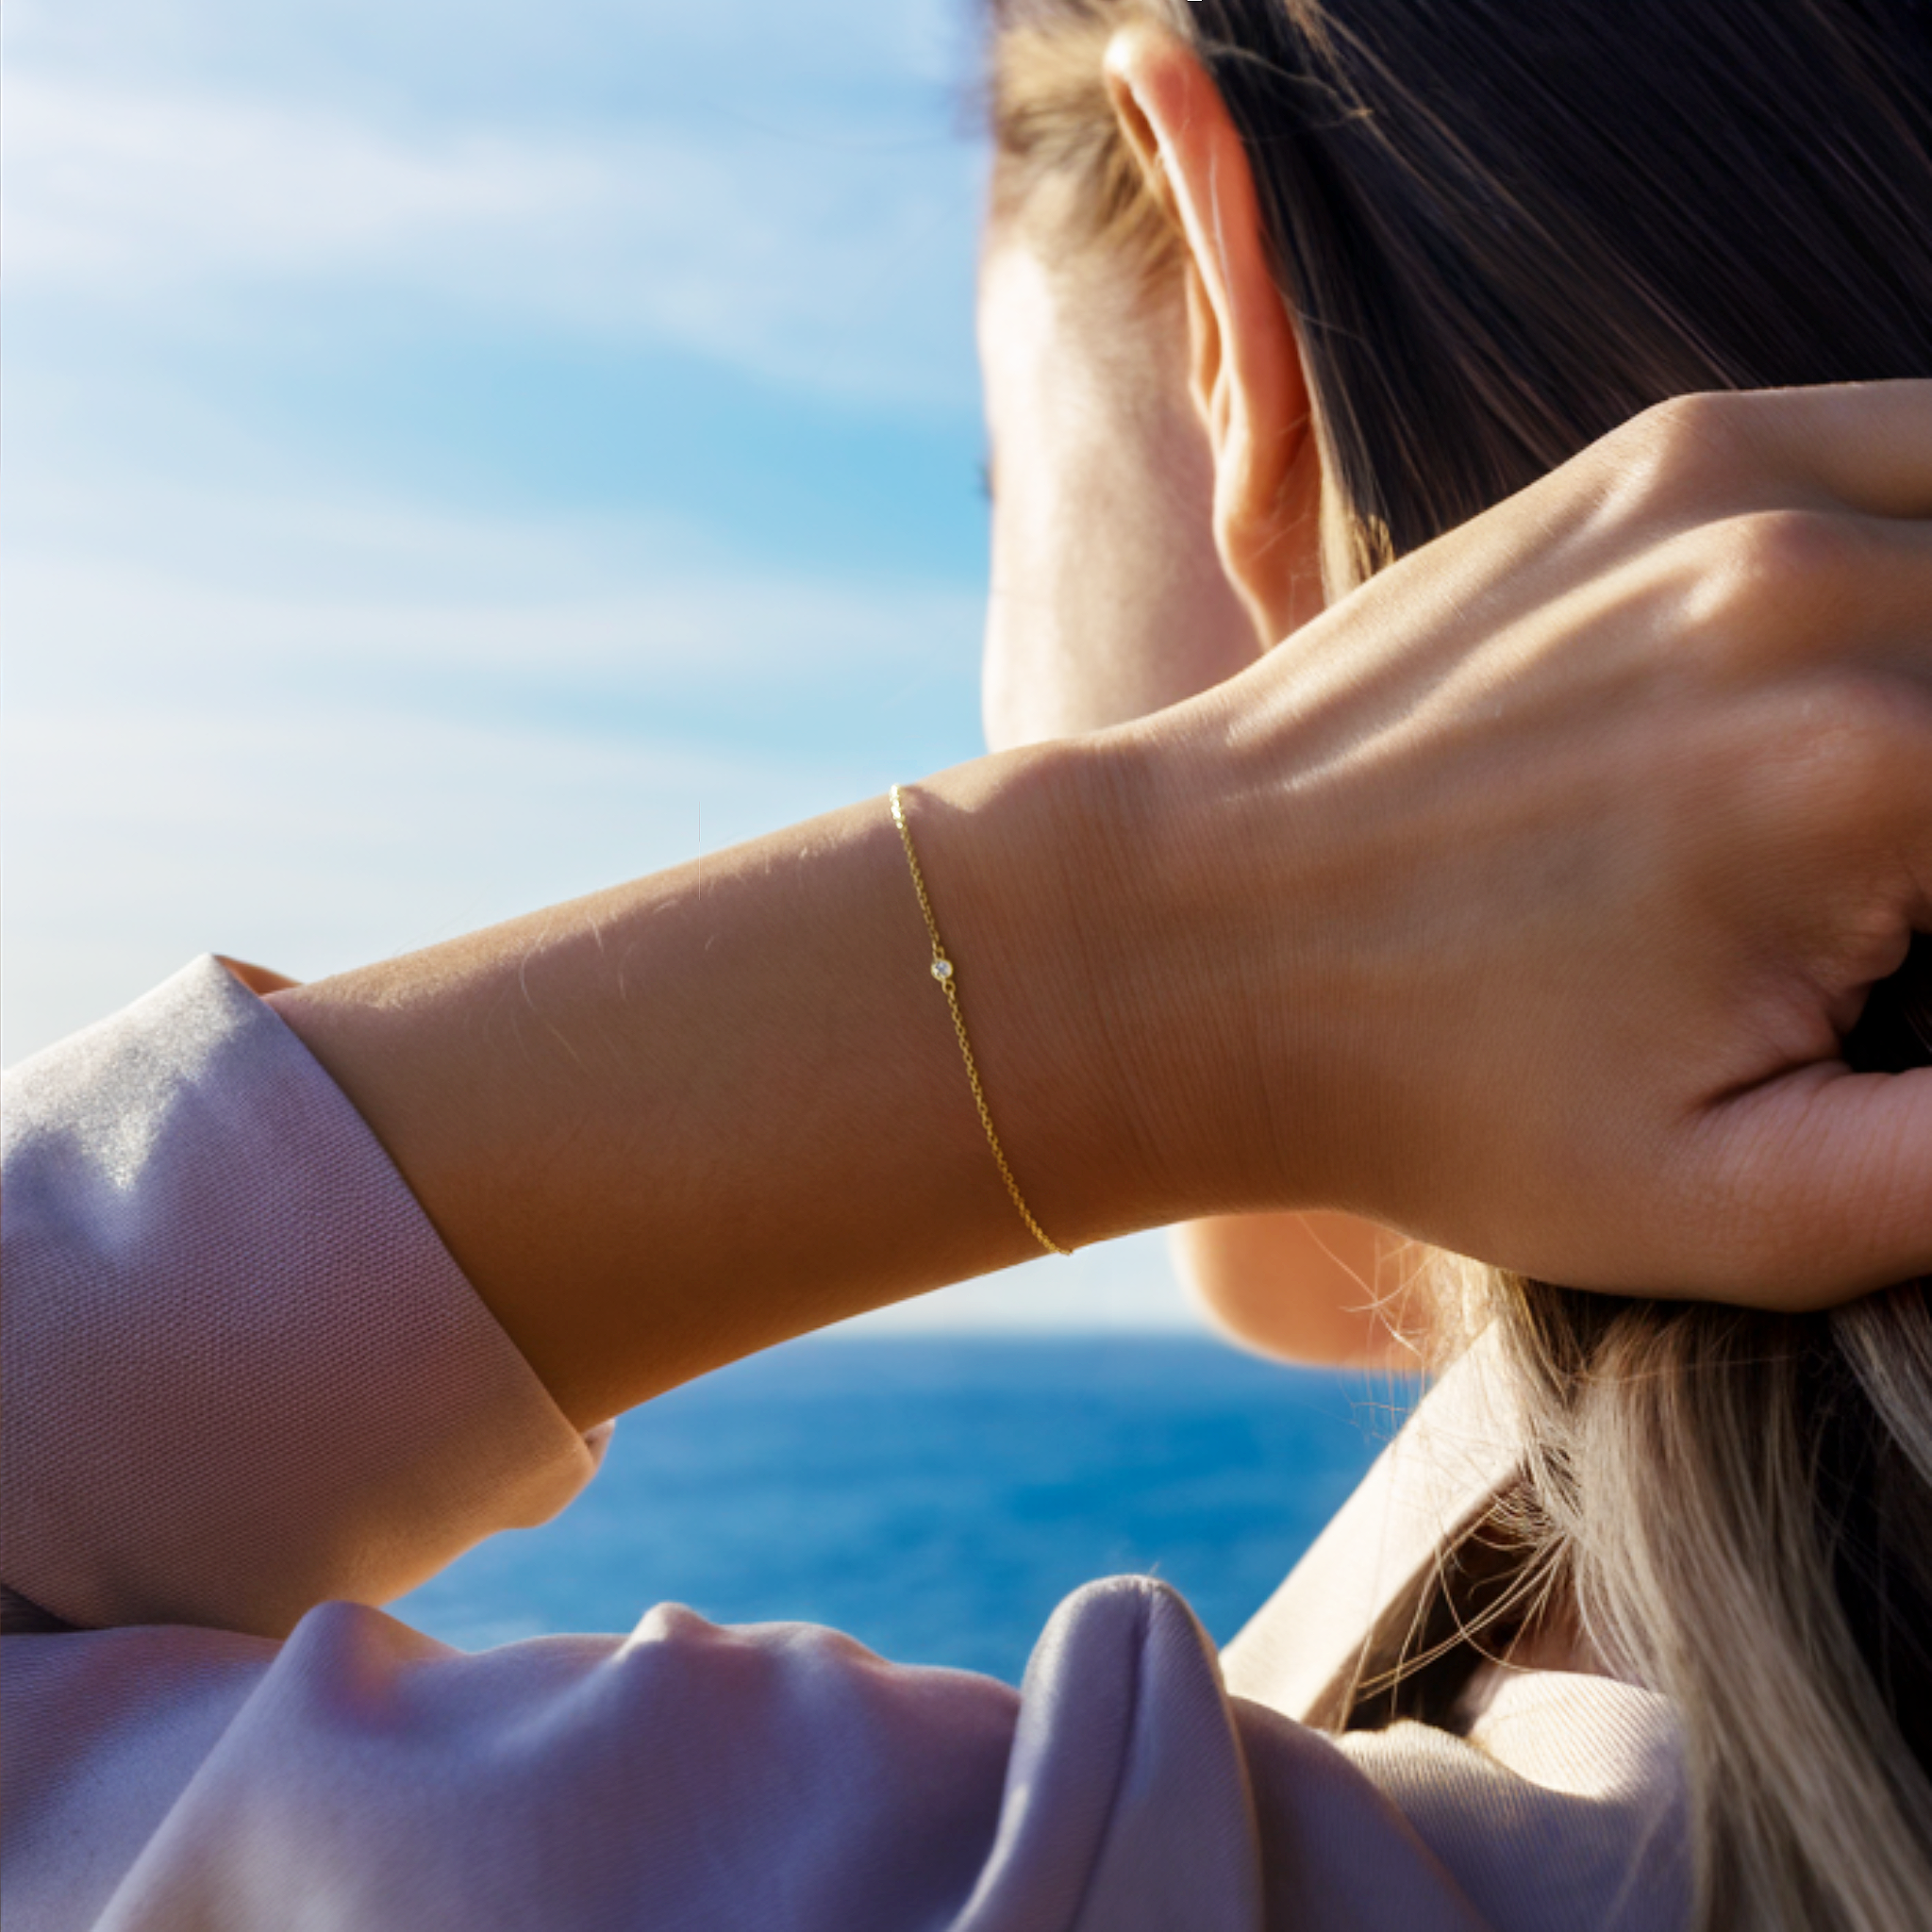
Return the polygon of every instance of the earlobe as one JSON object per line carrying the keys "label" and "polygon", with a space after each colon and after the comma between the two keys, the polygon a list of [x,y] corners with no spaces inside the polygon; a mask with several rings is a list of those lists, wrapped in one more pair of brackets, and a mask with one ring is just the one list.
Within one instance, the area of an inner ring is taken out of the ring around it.
{"label": "earlobe", "polygon": [[1269,641],[1283,636],[1322,608],[1319,554],[1320,464],[1298,341],[1274,274],[1255,181],[1245,150],[1215,86],[1191,49],[1164,28],[1142,22],[1120,30],[1107,48],[1106,73],[1120,125],[1183,244],[1192,390],[1212,446],[1216,470],[1215,531],[1224,564]]}

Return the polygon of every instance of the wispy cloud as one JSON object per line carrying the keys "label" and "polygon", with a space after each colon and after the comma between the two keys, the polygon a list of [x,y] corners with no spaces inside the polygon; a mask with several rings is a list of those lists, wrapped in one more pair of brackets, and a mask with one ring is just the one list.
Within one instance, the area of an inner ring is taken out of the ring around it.
{"label": "wispy cloud", "polygon": [[341,108],[186,86],[58,76],[16,59],[7,79],[4,185],[10,300],[53,296],[194,308],[232,291],[355,284],[548,328],[673,342],[793,385],[915,402],[953,383],[968,302],[976,158],[943,134],[894,151],[776,138],[747,125],[535,131],[509,125],[358,118]]}
{"label": "wispy cloud", "polygon": [[216,75],[247,83],[408,101],[432,115],[460,103],[515,103],[522,112],[646,116],[723,107],[796,126],[862,105],[872,116],[923,114],[954,96],[980,26],[980,0],[564,0],[544,8],[451,0],[335,0],[325,8],[268,8],[248,0],[8,0],[4,27],[10,55],[108,75]]}
{"label": "wispy cloud", "polygon": [[699,748],[640,734],[604,741],[537,724],[450,721],[323,702],[212,713],[192,705],[90,712],[9,703],[4,727],[9,934],[4,1058],[8,1063],[124,1004],[204,949],[228,950],[306,977],[409,949],[652,870],[864,795],[870,774],[846,762]]}
{"label": "wispy cloud", "polygon": [[743,699],[748,678],[772,685],[902,679],[940,666],[968,674],[975,664],[984,601],[972,584],[864,581],[775,567],[710,538],[640,515],[623,519],[466,515],[405,502],[292,495],[258,500],[186,489],[167,497],[140,487],[88,495],[59,516],[57,491],[13,518],[8,576],[10,682],[15,700],[51,695],[92,708],[149,700],[158,687],[211,689],[245,671],[253,691],[323,678],[345,689],[377,666],[393,692],[412,680],[511,679],[557,691],[642,691],[706,683]]}

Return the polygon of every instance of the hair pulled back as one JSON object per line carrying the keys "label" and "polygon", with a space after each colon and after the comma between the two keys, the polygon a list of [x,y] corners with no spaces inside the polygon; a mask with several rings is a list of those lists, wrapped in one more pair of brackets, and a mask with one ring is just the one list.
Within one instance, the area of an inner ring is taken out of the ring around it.
{"label": "hair pulled back", "polygon": [[[1281,292],[1296,323],[1325,466],[1325,569],[1338,592],[1513,492],[1647,406],[1691,391],[1932,375],[1932,5],[1926,0],[992,0],[991,102],[1001,200],[1016,206],[1053,179],[1065,248],[1106,247],[1158,275],[1177,248],[1116,125],[1101,74],[1106,39],[1130,18],[1158,19],[1191,43],[1224,98],[1252,164]],[[1514,1605],[1559,1590],[1606,1657],[1671,1697],[1681,1716],[1693,1808],[1701,1924],[1712,1932],[1920,1932],[1932,1922],[1932,1310],[1924,1280],[1821,1314],[1793,1316],[1598,1295],[1474,1268],[1457,1282],[1464,1303],[1498,1322],[1532,1441],[1526,1489],[1507,1524]],[[1852,1064],[1888,1072],[1932,1060],[1932,941],[1921,940],[1845,1044]]]}

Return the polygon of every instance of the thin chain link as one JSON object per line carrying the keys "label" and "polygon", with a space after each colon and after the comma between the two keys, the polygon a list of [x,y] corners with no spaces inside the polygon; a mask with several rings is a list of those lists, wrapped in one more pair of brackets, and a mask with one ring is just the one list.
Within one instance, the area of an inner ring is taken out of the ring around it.
{"label": "thin chain link", "polygon": [[931,973],[945,996],[982,1128],[1008,1195],[1024,1224],[1045,1251],[1064,1257],[1073,1252],[1054,1241],[1028,1208],[998,1138],[969,1040],[957,989],[957,969],[944,949],[908,826],[900,787],[894,784],[891,791],[891,814],[903,846],[932,948]]}

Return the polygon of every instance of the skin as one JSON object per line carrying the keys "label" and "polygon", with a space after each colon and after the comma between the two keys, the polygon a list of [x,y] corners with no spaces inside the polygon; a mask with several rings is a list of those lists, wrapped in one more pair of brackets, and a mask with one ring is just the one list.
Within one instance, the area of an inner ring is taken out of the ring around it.
{"label": "skin", "polygon": [[[986,731],[995,750],[1082,733],[1158,710],[1233,676],[1325,607],[1317,539],[1321,476],[1297,348],[1275,335],[1252,352],[1245,390],[1216,361],[1217,322],[1237,282],[1244,314],[1265,323],[1281,305],[1253,282],[1258,217],[1234,230],[1209,279],[1192,258],[1154,278],[1093,252],[1071,254],[1055,243],[1064,211],[1050,182],[989,223],[981,265],[978,327],[992,491],[992,568],[984,669]],[[1408,1268],[1400,1238],[1350,1215],[1320,1211],[1196,1220],[1174,1229],[1173,1247],[1183,1277],[1224,1333],[1257,1351],[1302,1361],[1351,1366],[1413,1365],[1414,1346],[1391,1326]],[[1248,178],[1218,96],[1191,57],[1166,37],[1138,29],[1119,36],[1108,56],[1116,104],[1165,201],[1161,142],[1193,175],[1231,164],[1236,189]],[[1275,455],[1264,471],[1252,458],[1257,436]]]}
{"label": "skin", "polygon": [[[1292,336],[1261,267],[1251,182],[1224,130],[1171,61],[1122,81],[1157,145],[1192,261],[1183,286],[1189,385],[1212,459],[1211,535],[1229,589],[1276,647],[1179,704],[941,773],[914,788],[911,821],[1005,1146],[1038,1217],[1064,1245],[1184,1221],[1333,1210],[1577,1287],[1813,1307],[1932,1268],[1932,1073],[1856,1077],[1838,1059],[1838,1034],[1932,915],[1932,384],[1685,400],[1654,412],[1317,616],[1294,543],[1314,467]],[[875,799],[723,854],[409,956],[267,996],[367,1120],[483,1299],[574,1422],[595,1422],[709,1368],[842,1316],[1016,1260],[1031,1250],[980,1138],[891,821]],[[1003,504],[1018,487],[1007,447],[995,453]],[[1032,593],[1003,559],[1000,600]]]}
{"label": "skin", "polygon": [[[1113,38],[1106,67],[1120,124],[1178,241],[1178,261],[1153,275],[1093,246],[1069,248],[1058,184],[1034,186],[1024,206],[997,193],[982,265],[979,336],[993,466],[993,590],[987,632],[986,707],[989,741],[996,746],[1052,739],[1154,710],[1233,676],[1324,609],[1321,548],[1322,462],[1298,342],[1269,270],[1259,214],[1242,146],[1215,89],[1191,54],[1168,32],[1139,23]],[[1315,1212],[1201,1219],[1174,1229],[1176,1262],[1208,1311],[1235,1340],[1285,1358],[1352,1365],[1414,1362],[1417,1309],[1402,1292],[1419,1259],[1393,1233],[1348,1215]]]}

